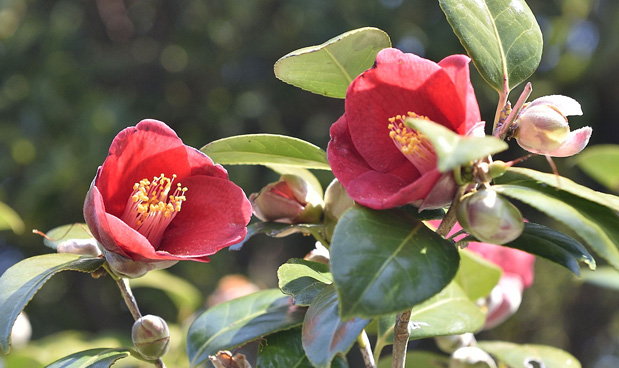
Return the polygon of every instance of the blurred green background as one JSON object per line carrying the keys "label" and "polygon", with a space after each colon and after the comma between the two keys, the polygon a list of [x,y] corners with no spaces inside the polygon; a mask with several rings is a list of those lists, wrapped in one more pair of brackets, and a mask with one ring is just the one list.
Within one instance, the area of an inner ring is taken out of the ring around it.
{"label": "blurred green background", "polygon": [[[26,231],[18,236],[8,231],[0,232],[0,272],[25,257],[51,252],[30,229],[47,230],[66,223],[81,222],[84,195],[116,132],[145,118],[161,119],[175,129],[185,143],[198,148],[213,140],[237,134],[272,133],[296,136],[326,149],[329,127],[343,112],[343,101],[313,95],[276,80],[272,67],[277,59],[293,50],[323,42],[348,30],[372,25],[389,33],[394,46],[437,61],[450,54],[464,52],[435,0],[64,0],[58,1],[0,0],[0,200],[16,210],[25,222]],[[533,97],[550,94],[564,94],[579,100],[585,116],[569,118],[572,129],[590,124],[595,130],[590,144],[619,143],[619,4],[615,0],[528,0],[544,34],[544,56],[533,78]],[[590,368],[619,367],[619,292],[582,283],[561,268],[539,259],[535,286],[526,292],[521,310],[507,323],[481,337],[551,345],[568,350]],[[51,280],[27,307],[35,341],[68,328],[98,334],[108,330],[127,335],[132,319],[123,306],[114,284],[108,280],[95,280],[84,274],[64,273]],[[239,252],[220,252],[209,265],[187,262],[175,266],[169,271],[190,281],[206,298],[224,274],[244,273],[261,287],[276,287],[276,268],[290,257],[301,257],[313,247],[309,238],[294,236],[286,239],[254,238]],[[228,167],[231,176],[249,195],[278,177],[262,167]],[[178,310],[160,290],[136,290],[143,311],[175,321]],[[473,81],[485,121],[493,118],[497,96],[472,69]],[[561,173],[581,183],[602,189],[564,159],[556,160]],[[523,165],[550,172],[543,157],[535,157]],[[513,143],[504,158],[515,158],[524,152]],[[318,173],[325,186],[331,178],[328,174]],[[529,218],[538,219],[535,213],[525,213]],[[518,86],[512,99],[521,91]]]}

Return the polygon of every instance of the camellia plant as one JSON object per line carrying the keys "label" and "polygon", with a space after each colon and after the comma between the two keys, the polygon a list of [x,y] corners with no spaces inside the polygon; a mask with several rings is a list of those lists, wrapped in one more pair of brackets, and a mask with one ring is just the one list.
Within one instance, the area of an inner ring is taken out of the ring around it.
{"label": "camellia plant", "polygon": [[[114,279],[136,324],[126,327],[134,346],[107,346],[77,352],[51,363],[49,367],[108,367],[129,355],[161,368],[176,334],[161,317],[142,314],[130,286],[181,261],[210,262],[209,256],[225,248],[241,251],[252,236],[283,237],[299,233],[316,238],[316,248],[303,259],[291,259],[276,270],[280,288],[256,291],[252,287],[191,317],[184,339],[188,365],[234,368],[265,367],[348,367],[347,354],[356,345],[366,367],[581,367],[570,353],[543,345],[522,345],[501,341],[477,341],[474,334],[502,323],[518,309],[525,289],[532,285],[535,256],[543,257],[578,275],[581,264],[596,269],[591,250],[619,270],[619,197],[589,189],[559,175],[551,158],[573,156],[585,148],[593,131],[588,127],[572,130],[566,116],[583,114],[579,103],[568,96],[550,95],[527,102],[533,87],[528,82],[512,106],[509,94],[535,72],[542,56],[542,31],[524,0],[439,0],[440,6],[468,55],[447,55],[437,62],[392,48],[388,34],[376,28],[363,28],[344,33],[322,44],[295,50],[274,63],[275,76],[286,83],[326,97],[343,99],[344,114],[330,127],[330,141],[325,150],[297,138],[270,134],[239,135],[214,141],[198,150],[188,146],[163,122],[146,119],[117,134],[84,199],[84,224],[63,226],[44,233],[46,244],[58,252],[21,260],[0,277],[0,348],[9,353],[12,329],[20,313],[45,282],[60,271],[73,270]],[[264,165],[282,176],[249,197],[231,180],[222,165]],[[547,156],[554,174],[518,167],[522,157],[506,162],[493,159],[493,155],[506,150],[511,137],[529,153]],[[498,93],[496,114],[482,118],[470,76],[471,61],[483,78]],[[523,219],[518,206],[524,203],[572,231],[570,235]],[[442,353],[407,349],[409,341],[433,337]],[[334,178],[325,191],[311,170],[331,171]]]}

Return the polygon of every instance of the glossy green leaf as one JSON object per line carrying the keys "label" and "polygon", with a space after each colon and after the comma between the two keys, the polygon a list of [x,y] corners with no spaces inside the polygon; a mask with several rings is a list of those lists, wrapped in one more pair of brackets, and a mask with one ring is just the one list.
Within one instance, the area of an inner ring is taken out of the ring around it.
{"label": "glossy green leaf", "polygon": [[64,241],[71,239],[92,239],[93,237],[85,223],[75,223],[73,224],[69,224],[57,227],[49,231],[45,234],[47,238],[42,238],[45,245],[55,250],[59,244]]}
{"label": "glossy green leaf", "polygon": [[407,126],[422,133],[430,140],[437,155],[438,161],[437,166],[440,172],[445,172],[450,171],[459,166],[505,150],[509,147],[507,143],[497,138],[490,136],[479,137],[473,136],[462,136],[439,124],[425,119],[408,117],[405,122]]}
{"label": "glossy green leaf", "polygon": [[331,366],[331,361],[338,355],[345,355],[354,343],[363,329],[369,322],[369,320],[360,318],[354,318],[343,321],[338,314],[338,298],[336,293],[334,287],[330,285],[324,288],[316,297],[308,309],[303,325],[302,334],[303,347],[308,358],[316,368],[327,368]]}
{"label": "glossy green leaf", "polygon": [[496,191],[525,203],[545,213],[557,221],[562,223],[587,245],[604,258],[614,267],[619,269],[619,229],[617,225],[619,217],[616,211],[619,211],[619,198],[604,193],[600,193],[579,185],[568,179],[560,177],[558,181],[554,175],[546,174],[527,169],[511,169],[504,175],[496,179],[498,183],[507,183],[493,186]]}
{"label": "glossy green leaf", "polygon": [[47,366],[46,368],[110,368],[114,363],[120,359],[127,357],[131,352],[127,349],[106,349],[103,348],[99,349],[93,349],[79,352],[63,358]]}
{"label": "glossy green leaf", "polygon": [[196,310],[200,308],[203,303],[203,298],[199,290],[189,282],[182,278],[174,275],[164,270],[157,270],[149,272],[144,276],[130,280],[130,284],[133,289],[143,287],[147,287],[162,290],[170,299],[178,309],[179,321],[182,321],[191,316]]}
{"label": "glossy green leaf", "polygon": [[276,77],[285,82],[308,91],[330,97],[345,98],[347,88],[354,78],[372,66],[378,52],[382,49],[391,47],[391,42],[388,35],[383,31],[376,28],[366,27],[347,32],[320,45],[303,48],[292,52],[279,59],[274,66],[274,70]]}
{"label": "glossy green leaf", "polygon": [[587,174],[610,190],[615,192],[619,192],[619,145],[598,145],[587,148],[579,154],[570,159],[580,168]]}
{"label": "glossy green leaf", "polygon": [[520,345],[508,342],[492,341],[479,341],[478,347],[491,354],[510,368],[529,368],[533,367],[556,368],[580,368],[581,366],[577,359],[570,354],[562,350],[553,347],[540,345]]}
{"label": "glossy green leaf", "polygon": [[12,327],[17,317],[34,295],[52,276],[61,271],[70,270],[86,272],[93,272],[103,264],[104,260],[100,258],[84,257],[72,254],[53,253],[25,259],[9,268],[0,278],[0,348],[7,353],[10,348],[10,336]]}
{"label": "glossy green leaf", "polygon": [[18,234],[23,233],[25,226],[20,216],[10,207],[4,203],[0,201],[0,230],[5,230],[9,229]]}
{"label": "glossy green leaf", "polygon": [[[283,367],[290,368],[315,368],[309,361],[303,349],[301,335],[301,328],[294,328],[266,336],[259,352],[257,367],[264,368],[279,368]],[[334,359],[331,368],[347,368],[348,365],[344,357],[338,356]]]}
{"label": "glossy green leaf", "polygon": [[483,78],[496,90],[500,93],[504,90],[504,83],[509,91],[527,79],[537,68],[541,59],[543,44],[542,33],[534,15],[524,0],[439,0],[440,5],[455,33],[473,61]]}
{"label": "glossy green leaf", "polygon": [[316,262],[308,261],[300,259],[290,259],[288,262],[280,267],[277,272],[279,283],[279,287],[284,293],[293,296],[293,304],[300,306],[307,306],[311,304],[314,299],[325,287],[333,282],[331,273],[328,265]]}
{"label": "glossy green leaf", "polygon": [[305,314],[306,308],[291,306],[291,298],[283,294],[277,289],[270,289],[261,291],[214,306],[198,316],[189,329],[187,339],[187,353],[192,367],[196,366],[221,350],[227,350],[269,334],[300,325]]}
{"label": "glossy green leaf", "polygon": [[465,249],[460,252],[461,260],[460,266],[454,279],[471,300],[475,301],[480,298],[488,296],[498,282],[502,274],[502,269],[493,263],[488,261],[477,254]]}
{"label": "glossy green leaf", "polygon": [[[409,326],[410,339],[415,340],[430,337],[453,335],[477,331],[482,327],[485,321],[485,316],[477,305],[468,296],[457,283],[453,282],[438,294],[424,302],[412,308]],[[378,325],[378,336],[376,346],[380,347],[392,344],[395,315],[380,317]]]}
{"label": "glossy green leaf", "polygon": [[564,234],[542,225],[531,223],[525,223],[524,231],[520,237],[513,241],[505,245],[505,246],[522,250],[535,255],[543,257],[568,269],[578,276],[580,273],[579,262],[587,264],[591,270],[596,269],[596,262],[586,249],[576,240]]}
{"label": "glossy green leaf", "polygon": [[[406,359],[405,368],[446,368],[449,364],[449,357],[435,353],[426,351],[413,351],[411,352],[407,352]],[[380,359],[377,364],[377,368],[391,368],[392,356],[387,356]]]}
{"label": "glossy green leaf", "polygon": [[335,284],[340,300],[342,318],[358,317],[373,317],[403,311],[428,299],[439,292],[453,279],[459,265],[459,254],[453,244],[426,227],[423,223],[401,210],[376,211],[359,206],[355,206],[343,214],[336,226],[331,245],[331,267]]}
{"label": "glossy green leaf", "polygon": [[598,286],[616,290],[619,291],[619,271],[611,267],[607,266],[603,266],[594,271],[587,271],[583,272],[582,276],[582,280],[587,283],[590,283]]}
{"label": "glossy green leaf", "polygon": [[271,222],[256,222],[247,226],[247,233],[244,239],[240,242],[228,248],[231,250],[240,250],[247,241],[252,237],[259,234],[263,234],[272,237],[284,237],[292,234],[299,233],[306,235],[314,235],[321,237],[321,233],[324,229],[324,225],[306,224],[287,224]]}
{"label": "glossy green leaf", "polygon": [[202,147],[201,151],[210,157],[215,163],[233,165],[282,165],[312,169],[330,170],[325,151],[312,144],[296,138],[286,136],[269,134],[250,134],[230,137],[214,141]]}

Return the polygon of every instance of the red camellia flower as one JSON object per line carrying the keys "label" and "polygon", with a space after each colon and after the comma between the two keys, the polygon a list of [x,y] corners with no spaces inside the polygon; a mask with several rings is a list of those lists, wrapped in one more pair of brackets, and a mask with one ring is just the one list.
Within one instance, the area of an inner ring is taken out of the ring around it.
{"label": "red camellia flower", "polygon": [[423,117],[442,125],[461,135],[484,135],[479,109],[469,77],[469,57],[462,55],[452,55],[437,63],[412,54],[403,53],[396,49],[384,49],[378,53],[374,67],[359,75],[348,88],[345,103],[345,113],[330,129],[331,140],[328,146],[328,159],[334,174],[346,189],[351,198],[361,204],[374,209],[386,209],[412,203],[422,208],[438,208],[452,201],[456,186],[451,173],[440,173],[436,167],[437,159],[433,147],[425,136],[405,126],[404,121],[407,116]]}
{"label": "red camellia flower", "polygon": [[179,260],[209,261],[209,256],[223,248],[241,241],[246,235],[246,227],[251,217],[251,206],[242,189],[228,180],[227,171],[201,152],[183,144],[174,131],[162,122],[154,120],[143,120],[134,127],[130,127],[120,132],[112,142],[107,158],[99,169],[86,197],[84,208],[84,216],[93,235],[105,250],[107,261],[120,259],[156,265],[150,268],[162,268]]}

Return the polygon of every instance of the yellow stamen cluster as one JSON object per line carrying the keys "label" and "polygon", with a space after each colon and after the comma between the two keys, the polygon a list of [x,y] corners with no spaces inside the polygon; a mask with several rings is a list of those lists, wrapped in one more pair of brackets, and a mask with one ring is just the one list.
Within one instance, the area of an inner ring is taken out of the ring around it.
{"label": "yellow stamen cluster", "polygon": [[122,218],[127,224],[148,238],[154,246],[159,243],[165,229],[180,210],[186,198],[185,194],[188,189],[177,182],[174,192],[170,193],[174,182],[177,176],[175,174],[170,178],[166,177],[163,173],[157,177],[153,177],[152,181],[145,178],[134,184],[132,193],[129,198],[124,214]]}
{"label": "yellow stamen cluster", "polygon": [[406,127],[405,122],[408,117],[429,120],[427,117],[418,115],[409,111],[406,115],[397,115],[388,119],[388,129],[390,129],[389,136],[398,148],[417,168],[420,172],[424,173],[432,169],[436,163],[436,154],[429,140],[421,133]]}

